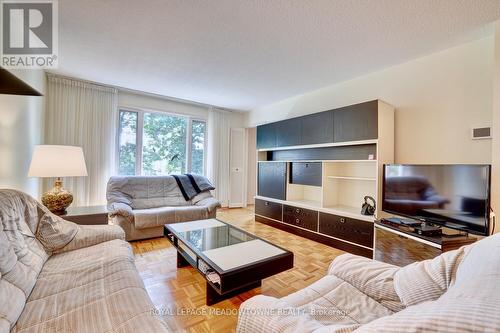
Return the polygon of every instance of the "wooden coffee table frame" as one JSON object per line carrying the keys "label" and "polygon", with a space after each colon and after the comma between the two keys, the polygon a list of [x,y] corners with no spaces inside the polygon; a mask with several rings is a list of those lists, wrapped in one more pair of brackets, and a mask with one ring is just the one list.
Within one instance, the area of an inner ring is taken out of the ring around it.
{"label": "wooden coffee table frame", "polygon": [[[228,270],[223,270],[192,245],[180,235],[166,225],[164,227],[164,234],[177,250],[177,268],[189,265],[196,269],[206,279],[206,304],[211,305],[241,293],[261,286],[261,280],[289,269],[293,268],[293,253],[261,238],[234,226],[218,220],[220,222],[243,233],[267,243],[284,251],[285,252],[268,258]],[[218,286],[208,280],[203,272],[198,267],[198,263],[200,259],[205,263],[220,276],[221,284]],[[196,263],[179,245],[179,241],[196,255]]]}

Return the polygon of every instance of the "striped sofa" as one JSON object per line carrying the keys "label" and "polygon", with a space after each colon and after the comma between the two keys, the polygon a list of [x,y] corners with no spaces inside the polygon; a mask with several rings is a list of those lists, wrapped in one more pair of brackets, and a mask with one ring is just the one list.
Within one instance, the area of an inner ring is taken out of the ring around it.
{"label": "striped sofa", "polygon": [[360,332],[441,332],[446,333],[473,332],[500,332],[500,234],[496,234],[473,244],[443,254],[433,259],[412,264],[402,268],[360,257],[348,254],[340,256],[333,261],[326,276],[308,287],[281,299],[259,295],[248,300],[241,305],[237,329],[238,333],[298,332],[333,333]]}
{"label": "striped sofa", "polygon": [[108,332],[166,332],[170,331],[164,322],[154,316],[155,312],[141,279],[135,267],[133,254],[130,245],[123,240],[125,234],[119,226],[80,226],[57,217],[28,195],[14,190],[0,190],[0,333],[14,332],[18,333],[45,332],[101,333]]}

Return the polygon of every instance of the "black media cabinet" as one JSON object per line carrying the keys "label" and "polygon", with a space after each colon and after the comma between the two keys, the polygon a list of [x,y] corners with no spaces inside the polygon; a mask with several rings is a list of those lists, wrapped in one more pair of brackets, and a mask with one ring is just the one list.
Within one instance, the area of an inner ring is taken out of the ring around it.
{"label": "black media cabinet", "polygon": [[257,127],[257,194],[255,204],[255,220],[343,250],[368,257],[373,257],[374,239],[374,217],[361,215],[360,211],[364,196],[368,195],[377,199],[381,194],[380,182],[383,163],[393,163],[394,149],[394,108],[379,99],[367,102],[267,124]]}

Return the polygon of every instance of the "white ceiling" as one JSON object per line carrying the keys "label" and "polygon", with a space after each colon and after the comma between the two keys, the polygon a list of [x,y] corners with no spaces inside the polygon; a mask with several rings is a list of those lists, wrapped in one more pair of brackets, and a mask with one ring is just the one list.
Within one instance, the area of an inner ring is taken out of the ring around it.
{"label": "white ceiling", "polygon": [[374,71],[487,35],[489,31],[486,24],[500,18],[500,0],[215,0],[207,1],[185,0],[61,0],[59,4],[59,66],[58,73],[117,86],[239,110],[251,110],[286,98]]}

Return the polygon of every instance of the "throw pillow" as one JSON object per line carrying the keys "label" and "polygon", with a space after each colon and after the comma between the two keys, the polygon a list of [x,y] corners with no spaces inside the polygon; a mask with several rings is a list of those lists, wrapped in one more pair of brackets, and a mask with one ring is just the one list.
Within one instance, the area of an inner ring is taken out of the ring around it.
{"label": "throw pillow", "polygon": [[58,216],[51,213],[47,213],[40,219],[36,237],[42,244],[46,250],[52,252],[61,248],[62,248],[72,241],[78,231],[78,225],[72,222],[67,221]]}
{"label": "throw pillow", "polygon": [[436,300],[446,292],[450,286],[454,283],[458,266],[464,254],[464,247],[457,250],[446,252],[433,259],[417,262],[406,266],[398,270],[394,276],[394,288],[396,292],[405,306],[415,305],[423,302]]}

